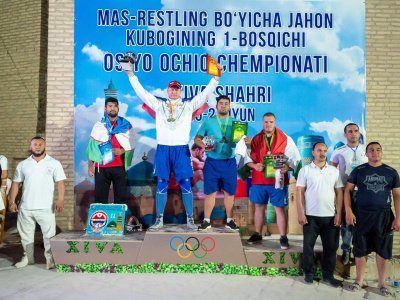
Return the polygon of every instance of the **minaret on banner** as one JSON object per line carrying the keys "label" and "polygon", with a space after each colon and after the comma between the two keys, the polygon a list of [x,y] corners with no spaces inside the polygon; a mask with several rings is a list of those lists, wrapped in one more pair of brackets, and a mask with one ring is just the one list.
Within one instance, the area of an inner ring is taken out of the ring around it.
{"label": "minaret on banner", "polygon": [[115,87],[112,81],[111,79],[107,89],[104,89],[105,95],[106,100],[107,98],[112,97],[117,99],[118,94],[118,90]]}

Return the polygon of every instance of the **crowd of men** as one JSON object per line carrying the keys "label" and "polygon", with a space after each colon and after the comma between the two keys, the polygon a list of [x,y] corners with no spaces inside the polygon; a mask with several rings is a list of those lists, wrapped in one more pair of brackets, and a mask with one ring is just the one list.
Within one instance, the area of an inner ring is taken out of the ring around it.
{"label": "crowd of men", "polygon": [[[274,206],[280,238],[280,247],[284,250],[290,247],[287,235],[287,219],[285,208],[288,204],[289,173],[293,172],[297,177],[296,185],[298,221],[303,227],[303,267],[305,283],[312,284],[314,276],[314,246],[319,235],[322,241],[322,268],[323,282],[336,288],[342,284],[333,277],[341,228],[342,237],[342,264],[348,264],[351,256],[351,248],[356,262],[357,278],[350,288],[355,291],[362,288],[367,257],[372,251],[376,252],[378,273],[378,287],[382,295],[388,295],[384,279],[387,261],[392,255],[393,231],[400,230],[400,182],[398,172],[382,162],[382,146],[377,142],[371,142],[366,146],[360,142],[360,132],[358,124],[350,123],[343,128],[346,144],[334,150],[329,164],[327,158],[328,146],[321,141],[313,145],[311,163],[302,167],[300,154],[292,138],[276,127],[276,116],[270,112],[263,114],[261,131],[253,137],[244,137],[243,142],[248,149],[244,156],[245,165],[251,169],[252,183],[248,199],[255,205],[254,220],[255,230],[248,240],[249,244],[262,243],[266,206],[269,202]],[[233,210],[237,179],[236,143],[231,140],[233,119],[229,114],[231,104],[229,97],[222,95],[216,98],[216,115],[203,123],[195,135],[192,152],[206,153],[206,160],[195,159],[192,165],[189,137],[193,117],[204,109],[208,98],[215,90],[219,82],[219,77],[213,77],[203,91],[189,99],[181,99],[182,84],[174,80],[167,85],[167,98],[157,97],[146,91],[132,71],[125,71],[136,94],[155,115],[157,144],[154,166],[154,175],[157,179],[156,206],[156,220],[149,230],[160,230],[164,225],[163,217],[167,199],[168,186],[172,175],[181,188],[188,230],[206,231],[211,228],[211,216],[217,192],[223,192],[227,219],[225,228],[235,231],[239,229],[233,218]],[[39,224],[42,230],[48,269],[54,268],[49,239],[55,235],[55,212],[61,212],[64,206],[64,182],[66,178],[60,162],[46,154],[44,137],[33,137],[30,144],[31,155],[17,165],[9,197],[9,211],[18,213],[18,228],[25,256],[15,265],[18,269],[34,262],[33,250],[35,223]],[[126,172],[131,163],[133,151],[133,141],[132,126],[128,120],[119,116],[119,101],[114,97],[105,98],[104,117],[93,126],[87,149],[89,175],[95,178],[95,202],[108,203],[109,189],[112,182],[115,203],[125,203],[127,199]],[[194,164],[202,167],[205,194],[204,217],[200,225],[194,224],[192,183]],[[5,157],[1,157],[2,180],[6,180],[7,165]],[[18,207],[15,198],[23,182],[22,199]],[[55,182],[58,189],[58,198],[54,202],[53,195]],[[213,138],[213,144],[206,142],[208,136]],[[392,199],[394,203],[394,215],[392,209]]]}

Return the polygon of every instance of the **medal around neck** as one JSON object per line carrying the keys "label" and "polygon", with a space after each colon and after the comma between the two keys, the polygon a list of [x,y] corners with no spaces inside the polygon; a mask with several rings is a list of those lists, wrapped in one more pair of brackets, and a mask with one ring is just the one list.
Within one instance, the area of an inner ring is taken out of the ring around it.
{"label": "medal around neck", "polygon": [[137,56],[132,52],[126,52],[126,53],[123,58],[119,63],[121,67],[124,71],[132,71],[132,68],[134,63],[137,59]]}
{"label": "medal around neck", "polygon": [[177,120],[171,115],[167,118],[167,122],[174,122]]}
{"label": "medal around neck", "polygon": [[228,144],[227,138],[224,136],[223,136],[220,141],[220,143],[226,144],[227,142]]}

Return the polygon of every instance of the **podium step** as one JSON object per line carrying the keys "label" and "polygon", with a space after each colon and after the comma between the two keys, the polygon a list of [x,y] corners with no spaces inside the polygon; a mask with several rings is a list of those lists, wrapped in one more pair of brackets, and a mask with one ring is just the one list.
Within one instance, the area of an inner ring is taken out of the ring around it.
{"label": "podium step", "polygon": [[[147,263],[166,264],[204,264],[208,263],[227,264],[250,267],[273,268],[299,267],[301,259],[302,247],[302,236],[289,236],[290,249],[286,250],[280,250],[279,235],[264,238],[261,244],[255,245],[249,245],[246,241],[241,239],[239,233],[222,227],[212,229],[206,232],[188,231],[185,225],[168,225],[158,231],[136,232],[121,236],[88,236],[81,232],[61,233],[51,239],[51,246],[56,264],[74,265],[79,264],[108,264],[131,265],[142,265]],[[316,245],[316,252],[321,252],[320,245]]]}

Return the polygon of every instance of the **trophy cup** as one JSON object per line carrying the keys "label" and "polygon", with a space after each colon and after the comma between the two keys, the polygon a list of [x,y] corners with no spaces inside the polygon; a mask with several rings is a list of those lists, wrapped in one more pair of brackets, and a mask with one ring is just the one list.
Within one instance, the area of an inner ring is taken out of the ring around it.
{"label": "trophy cup", "polygon": [[128,71],[132,70],[132,67],[137,58],[135,54],[132,52],[126,52],[123,58],[119,63],[121,67],[124,71]]}
{"label": "trophy cup", "polygon": [[248,125],[248,123],[246,122],[234,121],[232,123],[231,140],[233,143],[237,143],[244,135],[247,135]]}
{"label": "trophy cup", "polygon": [[208,151],[215,149],[215,137],[213,136],[205,136],[203,139],[203,143],[206,145],[205,150]]}

